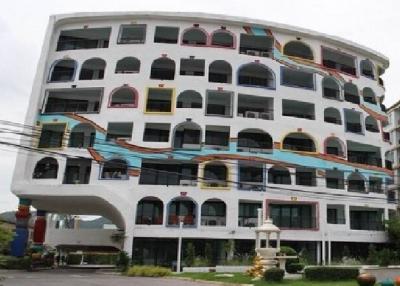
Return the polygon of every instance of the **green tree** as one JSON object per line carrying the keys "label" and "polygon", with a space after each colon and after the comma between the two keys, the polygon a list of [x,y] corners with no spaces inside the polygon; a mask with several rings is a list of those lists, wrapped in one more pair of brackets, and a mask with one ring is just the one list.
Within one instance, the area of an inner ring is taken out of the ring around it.
{"label": "green tree", "polygon": [[205,258],[207,261],[208,266],[212,266],[213,262],[213,253],[211,243],[206,243],[205,246]]}
{"label": "green tree", "polygon": [[186,246],[186,251],[185,258],[184,260],[187,267],[189,267],[193,266],[195,258],[195,248],[193,244],[194,243],[189,242]]}
{"label": "green tree", "polygon": [[399,251],[400,249],[400,216],[398,215],[397,215],[386,221],[389,237],[391,241],[396,247]]}
{"label": "green tree", "polygon": [[9,230],[7,230],[4,226],[0,224],[0,253],[3,253],[9,249],[9,245],[11,241],[13,238],[13,233]]}

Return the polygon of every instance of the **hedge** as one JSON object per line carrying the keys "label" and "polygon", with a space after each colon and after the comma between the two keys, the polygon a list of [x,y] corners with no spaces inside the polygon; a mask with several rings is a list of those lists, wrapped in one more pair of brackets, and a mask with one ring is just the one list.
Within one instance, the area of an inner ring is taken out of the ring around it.
{"label": "hedge", "polygon": [[317,281],[330,281],[345,280],[356,279],[359,274],[359,269],[354,267],[309,267],[304,270],[306,280],[307,279]]}
{"label": "hedge", "polygon": [[267,281],[281,282],[283,279],[285,272],[283,269],[277,268],[270,268],[272,269],[267,269],[264,273],[264,280]]}
{"label": "hedge", "polygon": [[161,277],[170,275],[171,273],[170,269],[156,266],[134,266],[129,268],[127,272],[127,276],[131,276],[136,277],[136,276],[145,277]]}
{"label": "hedge", "polygon": [[0,269],[11,269],[26,270],[30,268],[31,264],[31,258],[27,256],[23,257],[3,256],[0,255]]}

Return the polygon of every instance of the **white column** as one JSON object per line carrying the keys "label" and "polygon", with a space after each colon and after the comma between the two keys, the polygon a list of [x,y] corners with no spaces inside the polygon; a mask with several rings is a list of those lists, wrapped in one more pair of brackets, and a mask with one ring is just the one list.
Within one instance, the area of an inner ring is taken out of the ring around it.
{"label": "white column", "polygon": [[277,249],[280,249],[280,234],[278,231],[277,236],[277,240],[276,245]]}
{"label": "white column", "polygon": [[182,239],[182,233],[183,221],[180,221],[179,228],[178,246],[177,255],[177,273],[179,273],[181,272],[180,267],[181,269],[181,257]]}
{"label": "white column", "polygon": [[322,265],[326,265],[326,246],[325,241],[326,243],[324,236],[321,242],[322,246],[321,244],[322,250]]}
{"label": "white column", "polygon": [[130,231],[125,233],[125,238],[123,244],[123,251],[127,253],[129,257],[132,257],[133,251],[133,240],[134,236],[133,235],[133,231]]}
{"label": "white column", "polygon": [[321,242],[317,241],[316,244],[316,253],[317,263],[318,265],[321,264]]}
{"label": "white column", "polygon": [[257,210],[258,216],[258,226],[261,226],[263,223],[263,219],[262,208],[258,208]]}
{"label": "white column", "polygon": [[328,242],[327,240],[328,246],[328,265],[332,264],[331,263],[331,241],[329,236],[328,238]]}
{"label": "white column", "polygon": [[261,245],[260,240],[260,236],[259,232],[256,232],[256,247],[255,245],[256,249],[260,248]]}

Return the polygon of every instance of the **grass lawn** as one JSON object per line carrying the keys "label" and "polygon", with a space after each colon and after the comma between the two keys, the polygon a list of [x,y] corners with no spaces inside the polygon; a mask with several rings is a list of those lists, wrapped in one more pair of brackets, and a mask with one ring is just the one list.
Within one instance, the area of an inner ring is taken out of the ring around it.
{"label": "grass lawn", "polygon": [[358,285],[356,281],[352,281],[320,282],[304,280],[305,279],[297,280],[285,280],[281,283],[266,282],[262,280],[256,281],[251,281],[252,277],[246,275],[241,273],[234,273],[234,277],[216,277],[216,275],[223,273],[182,273],[174,275],[176,277],[183,277],[190,278],[194,280],[218,281],[222,282],[242,284],[253,284],[257,286],[276,286],[280,285],[297,286],[356,286]]}

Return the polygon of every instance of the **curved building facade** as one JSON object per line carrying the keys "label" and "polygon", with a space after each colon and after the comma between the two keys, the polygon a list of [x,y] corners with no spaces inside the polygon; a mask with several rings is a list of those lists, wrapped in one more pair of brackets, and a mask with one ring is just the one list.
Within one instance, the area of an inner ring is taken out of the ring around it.
{"label": "curved building facade", "polygon": [[[39,152],[18,155],[12,190],[21,200],[20,208],[31,204],[39,210],[54,213],[101,215],[111,220],[125,235],[123,247],[139,263],[171,264],[176,258],[177,237],[194,242],[200,252],[208,241],[216,251],[226,241],[235,241],[235,252],[243,254],[252,250],[258,207],[282,229],[281,240],[299,250],[307,249],[316,260],[322,262],[341,255],[345,245],[356,251],[362,251],[368,243],[384,243],[387,239],[382,222],[396,209],[396,195],[386,190],[393,178],[390,161],[384,156],[390,148],[389,139],[382,128],[387,119],[382,103],[385,90],[380,76],[389,65],[388,59],[379,53],[346,40],[299,28],[261,21],[217,15],[182,13],[89,13],[51,16],[35,80],[25,124],[33,127],[34,136],[30,146]],[[217,261],[224,256],[215,251]]]}

